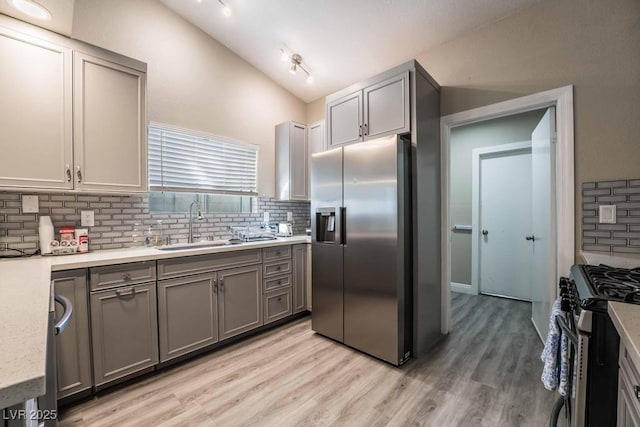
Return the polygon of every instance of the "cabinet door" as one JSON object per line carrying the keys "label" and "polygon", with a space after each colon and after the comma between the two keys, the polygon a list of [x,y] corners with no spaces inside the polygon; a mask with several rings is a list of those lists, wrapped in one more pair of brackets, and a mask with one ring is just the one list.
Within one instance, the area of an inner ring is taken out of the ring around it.
{"label": "cabinet door", "polygon": [[308,156],[307,131],[305,126],[292,122],[290,130],[290,186],[291,190],[290,197],[291,200],[309,200],[308,185]]}
{"label": "cabinet door", "polygon": [[617,425],[619,427],[640,427],[640,414],[637,408],[638,408],[637,398],[632,395],[633,389],[625,372],[622,366],[619,371],[618,400]]}
{"label": "cabinet door", "polygon": [[297,313],[306,310],[306,289],[307,267],[307,244],[301,244],[299,245],[293,245],[292,264],[293,262],[293,313]]}
{"label": "cabinet door", "polygon": [[309,126],[308,127],[308,137],[310,154],[313,154],[325,151],[327,150],[325,138],[325,121],[321,120]]}
{"label": "cabinet door", "polygon": [[327,104],[328,148],[333,148],[345,144],[357,142],[362,140],[362,120],[363,116],[362,105],[362,90],[352,94],[336,100]]}
{"label": "cabinet door", "polygon": [[166,280],[158,282],[158,309],[159,329],[160,361],[163,362],[214,343],[218,341],[218,300],[217,296],[218,288],[216,274],[211,273],[182,278]]}
{"label": "cabinet door", "polygon": [[122,377],[153,366],[158,363],[158,349],[156,297],[156,283],[146,284],[120,288],[91,294],[91,317],[93,349],[94,373],[95,386],[99,386]]}
{"label": "cabinet door", "polygon": [[76,189],[102,191],[127,192],[147,192],[146,96],[146,78],[143,72],[108,61],[78,52],[74,52],[74,151],[75,167],[74,176]]}
{"label": "cabinet door", "polygon": [[[59,399],[90,389],[92,385],[89,328],[87,274],[85,269],[53,273],[52,277],[54,281],[54,293],[68,298],[71,302],[73,310],[69,325],[62,333],[56,336],[57,387]],[[62,316],[62,309],[56,303],[56,320]]]}
{"label": "cabinet door", "polygon": [[0,33],[0,103],[0,144],[2,151],[0,158],[0,186],[45,189],[70,189],[74,187],[70,176],[72,164],[72,81],[71,53],[69,49],[1,28]]}
{"label": "cabinet door", "polygon": [[409,77],[408,71],[366,88],[363,90],[364,104],[364,112],[363,129],[364,139],[371,139],[380,137],[389,134],[402,134],[410,131]]}
{"label": "cabinet door", "polygon": [[262,276],[261,271],[262,265],[251,266],[218,271],[219,332],[219,339],[223,340],[263,325],[262,310]]}

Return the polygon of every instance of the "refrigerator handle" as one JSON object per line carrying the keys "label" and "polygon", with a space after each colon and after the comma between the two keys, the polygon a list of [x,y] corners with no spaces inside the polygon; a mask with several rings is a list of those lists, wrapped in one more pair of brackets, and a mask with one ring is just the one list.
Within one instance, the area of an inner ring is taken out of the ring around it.
{"label": "refrigerator handle", "polygon": [[346,207],[340,207],[340,244],[345,245],[347,244],[347,240],[346,213]]}

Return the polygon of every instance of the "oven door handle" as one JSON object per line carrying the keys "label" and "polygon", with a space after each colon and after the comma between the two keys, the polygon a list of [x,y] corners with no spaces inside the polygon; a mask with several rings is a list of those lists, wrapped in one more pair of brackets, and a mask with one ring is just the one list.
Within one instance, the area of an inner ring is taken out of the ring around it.
{"label": "oven door handle", "polygon": [[55,295],[54,297],[55,301],[61,305],[64,311],[61,319],[56,323],[54,327],[54,331],[55,335],[58,335],[64,331],[68,326],[70,322],[72,315],[73,311],[73,307],[71,301],[67,298],[61,295]]}
{"label": "oven door handle", "polygon": [[567,324],[566,320],[564,318],[557,316],[556,321],[558,325],[567,336],[572,344],[573,344],[576,349],[578,346],[578,338],[576,334],[571,330]]}

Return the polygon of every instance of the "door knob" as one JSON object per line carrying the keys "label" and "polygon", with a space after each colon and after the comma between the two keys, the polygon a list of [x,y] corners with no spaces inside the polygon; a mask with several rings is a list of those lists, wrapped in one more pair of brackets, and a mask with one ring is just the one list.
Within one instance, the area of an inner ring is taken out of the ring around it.
{"label": "door knob", "polygon": [[482,235],[485,236],[489,235],[488,234],[488,230],[484,229],[482,231]]}
{"label": "door knob", "polygon": [[529,235],[524,238],[528,241],[535,241],[536,239],[534,235]]}

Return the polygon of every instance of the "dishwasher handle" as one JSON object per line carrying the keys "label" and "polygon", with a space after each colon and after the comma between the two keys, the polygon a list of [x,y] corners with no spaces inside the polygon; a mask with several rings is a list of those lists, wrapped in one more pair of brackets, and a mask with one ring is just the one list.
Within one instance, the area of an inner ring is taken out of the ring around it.
{"label": "dishwasher handle", "polygon": [[73,312],[73,307],[71,301],[67,298],[61,295],[55,295],[54,300],[61,305],[64,311],[61,319],[56,323],[54,327],[54,331],[55,335],[58,335],[64,331],[68,326],[70,322]]}

